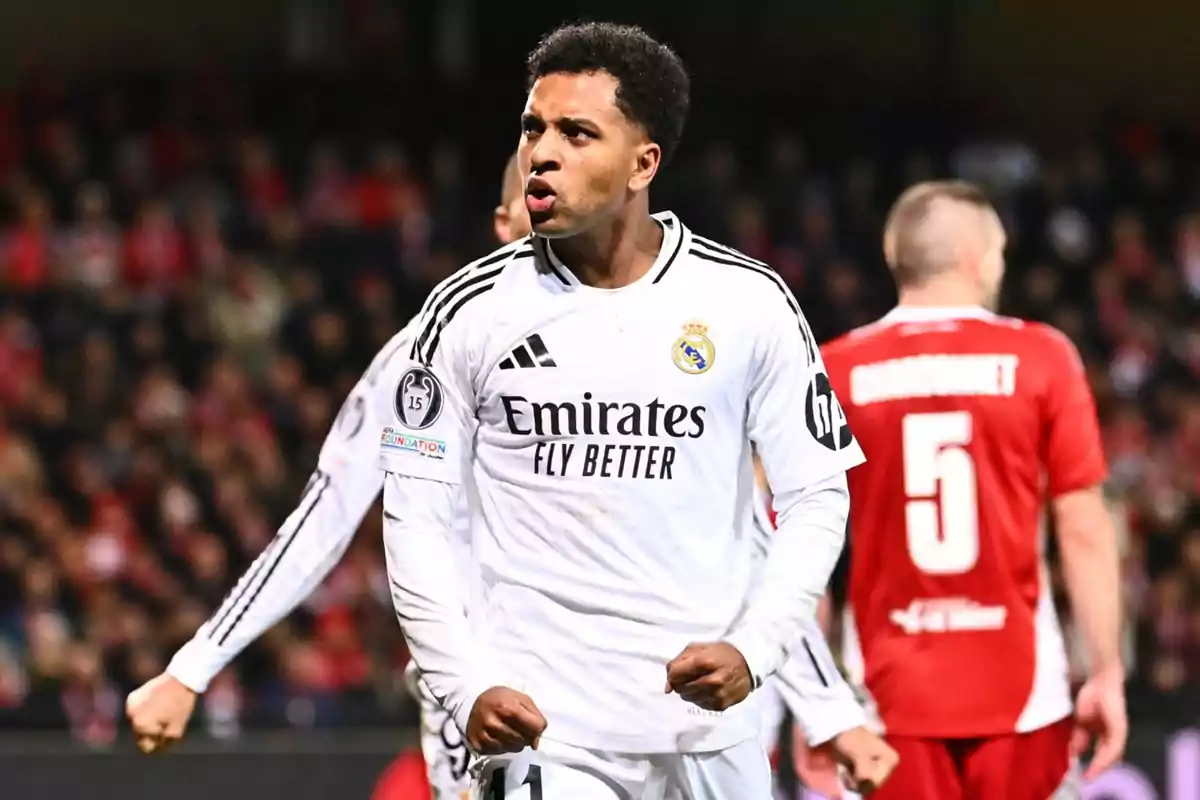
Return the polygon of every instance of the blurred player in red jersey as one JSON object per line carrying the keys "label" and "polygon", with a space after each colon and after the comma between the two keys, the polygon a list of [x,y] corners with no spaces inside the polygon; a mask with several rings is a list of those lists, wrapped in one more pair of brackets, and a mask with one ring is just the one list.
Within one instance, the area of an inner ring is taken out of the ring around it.
{"label": "blurred player in red jersey", "polygon": [[[1100,489],[1107,475],[1094,404],[1077,351],[1064,335],[1047,326],[993,314],[1004,270],[1005,236],[999,218],[982,193],[967,183],[925,183],[909,189],[892,208],[884,234],[885,255],[898,286],[899,305],[883,319],[833,342],[823,350],[832,386],[810,388],[807,420],[815,435],[838,436],[848,420],[869,461],[848,474],[852,500],[847,665],[874,705],[889,742],[900,753],[900,766],[875,797],[885,800],[1036,800],[1072,796],[1078,791],[1073,757],[1097,739],[1088,779],[1120,759],[1128,735],[1119,648],[1120,598],[1117,541]],[[1072,710],[1065,650],[1043,558],[1043,520],[1049,505],[1074,617],[1087,641],[1090,676]]]}

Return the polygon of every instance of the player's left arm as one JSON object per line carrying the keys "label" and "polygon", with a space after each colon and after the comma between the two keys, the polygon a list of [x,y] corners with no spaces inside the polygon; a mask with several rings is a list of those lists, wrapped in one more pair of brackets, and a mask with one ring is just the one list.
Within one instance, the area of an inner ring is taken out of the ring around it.
{"label": "player's left arm", "polygon": [[1103,498],[1102,484],[1106,477],[1106,466],[1095,406],[1078,353],[1066,338],[1054,333],[1051,345],[1044,349],[1049,377],[1043,396],[1043,454],[1063,570],[1075,618],[1086,641],[1090,674],[1122,673],[1120,650],[1120,604],[1119,551],[1115,526]]}
{"label": "player's left arm", "polygon": [[742,653],[756,685],[782,665],[806,624],[812,621],[844,544],[849,502],[845,471],[865,461],[832,389],[812,332],[790,293],[785,290],[762,307],[755,344],[755,365],[748,397],[747,435],[756,447],[775,497],[776,526],[755,592],[739,624],[725,639]]}
{"label": "player's left arm", "polygon": [[[807,744],[815,746],[827,742],[845,731],[868,724],[866,714],[839,670],[827,642],[820,618],[804,619],[800,637],[792,649],[790,658],[780,670],[776,685],[781,697],[803,730]],[[755,458],[757,489],[753,501],[753,522],[756,544],[767,550],[774,535],[774,524],[770,518],[770,493],[760,459]]]}
{"label": "player's left arm", "polygon": [[1124,750],[1128,728],[1124,696],[1124,674],[1120,644],[1121,618],[1120,555],[1115,525],[1103,498],[1102,484],[1107,475],[1095,405],[1079,355],[1072,344],[1058,332],[1051,332],[1051,340],[1044,350],[1048,378],[1043,396],[1043,454],[1063,573],[1074,619],[1085,640],[1090,677],[1076,700],[1077,729],[1074,744],[1076,751],[1081,753],[1094,735],[1098,741],[1086,777],[1091,780],[1119,760]]}

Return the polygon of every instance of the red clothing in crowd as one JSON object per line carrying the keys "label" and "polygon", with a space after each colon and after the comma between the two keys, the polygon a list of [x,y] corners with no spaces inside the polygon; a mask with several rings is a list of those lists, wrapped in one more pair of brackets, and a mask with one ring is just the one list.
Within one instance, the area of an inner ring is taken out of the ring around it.
{"label": "red clothing in crowd", "polygon": [[27,225],[16,228],[10,235],[6,248],[3,280],[6,285],[14,289],[27,291],[37,289],[44,285],[48,276],[49,258],[49,236],[43,228]]}
{"label": "red clothing in crowd", "polygon": [[0,324],[0,403],[13,404],[21,397],[27,386],[41,374],[42,366],[42,356],[40,343],[35,329],[26,321],[18,316]]}
{"label": "red clothing in crowd", "polygon": [[178,285],[186,275],[187,268],[184,239],[171,220],[149,216],[127,233],[126,246],[125,279],[132,286],[139,289],[157,289],[161,291],[168,291]]}

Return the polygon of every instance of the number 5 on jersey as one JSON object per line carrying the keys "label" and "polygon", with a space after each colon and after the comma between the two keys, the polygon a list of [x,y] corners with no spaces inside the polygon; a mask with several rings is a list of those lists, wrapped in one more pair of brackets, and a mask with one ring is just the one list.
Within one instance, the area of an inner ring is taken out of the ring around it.
{"label": "number 5 on jersey", "polygon": [[969,412],[907,414],[902,421],[903,441],[906,532],[908,549],[914,564],[923,572],[934,575],[962,574],[973,568],[979,557],[979,538],[976,472],[972,458],[965,448],[971,442],[973,421]]}

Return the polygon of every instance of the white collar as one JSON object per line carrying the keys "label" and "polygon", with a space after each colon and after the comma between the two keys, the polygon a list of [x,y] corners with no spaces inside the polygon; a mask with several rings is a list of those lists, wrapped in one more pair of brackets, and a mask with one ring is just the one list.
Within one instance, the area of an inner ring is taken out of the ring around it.
{"label": "white collar", "polygon": [[544,252],[552,270],[563,284],[578,290],[601,292],[617,292],[644,284],[649,285],[657,282],[677,258],[685,239],[685,229],[674,214],[669,211],[654,213],[652,217],[659,223],[663,230],[663,241],[655,261],[647,273],[632,284],[618,289],[599,289],[583,285],[568,267],[562,263],[553,250],[552,240],[535,237],[544,243]]}
{"label": "white collar", "polygon": [[961,319],[976,319],[991,320],[997,316],[992,312],[979,306],[950,306],[946,307],[920,306],[897,306],[885,315],[881,321],[891,323],[930,322],[947,321]]}

